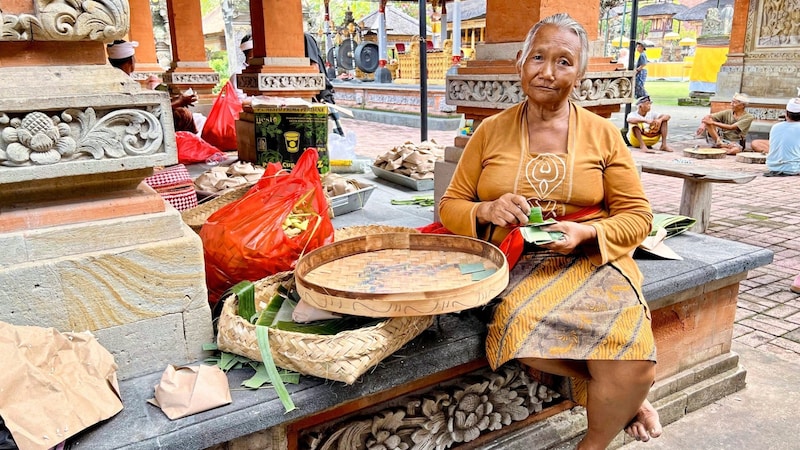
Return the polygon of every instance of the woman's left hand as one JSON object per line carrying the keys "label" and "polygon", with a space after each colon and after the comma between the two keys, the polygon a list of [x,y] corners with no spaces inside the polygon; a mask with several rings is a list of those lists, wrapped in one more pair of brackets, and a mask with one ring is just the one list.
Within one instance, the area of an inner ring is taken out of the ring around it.
{"label": "woman's left hand", "polygon": [[562,239],[549,244],[544,244],[541,246],[557,253],[566,255],[572,253],[578,246],[587,241],[593,240],[597,237],[595,228],[589,225],[566,221],[554,224],[541,229],[545,231],[559,231],[563,233]]}

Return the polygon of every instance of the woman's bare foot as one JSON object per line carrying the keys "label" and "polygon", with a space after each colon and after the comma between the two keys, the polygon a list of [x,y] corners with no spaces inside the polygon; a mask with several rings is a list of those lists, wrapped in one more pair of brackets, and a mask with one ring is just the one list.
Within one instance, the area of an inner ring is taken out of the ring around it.
{"label": "woman's bare foot", "polygon": [[647,442],[652,438],[656,438],[661,435],[663,430],[660,421],[658,413],[653,407],[649,401],[645,400],[637,412],[637,415],[625,429],[626,433],[638,441]]}

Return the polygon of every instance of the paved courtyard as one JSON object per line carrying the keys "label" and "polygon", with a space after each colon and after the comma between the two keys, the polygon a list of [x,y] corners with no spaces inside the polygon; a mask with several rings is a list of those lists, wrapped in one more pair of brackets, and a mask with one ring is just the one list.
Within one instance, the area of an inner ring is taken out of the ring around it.
{"label": "paved courtyard", "polygon": [[[646,154],[635,148],[630,149],[636,159],[674,161],[729,170],[759,174],[754,180],[744,185],[715,183],[713,187],[712,208],[707,235],[748,243],[770,249],[775,255],[773,264],[750,271],[748,278],[741,283],[734,336],[734,342],[795,362],[800,351],[800,296],[789,291],[789,284],[800,271],[800,213],[794,201],[800,199],[800,177],[763,177],[764,165],[740,163],[732,155],[722,159],[699,160],[682,156],[682,149],[704,144],[703,140],[696,140],[693,136],[702,116],[709,111],[704,107],[664,107],[653,105],[655,111],[670,114],[670,144],[676,152]],[[372,159],[407,141],[419,143],[421,131],[417,128],[343,119],[343,128],[357,135],[356,155]],[[644,173],[642,177],[645,189],[655,212],[678,213],[683,181],[677,178]],[[452,145],[456,131],[428,131],[428,138],[444,145]],[[623,123],[622,113],[616,113],[610,119],[621,128]]]}

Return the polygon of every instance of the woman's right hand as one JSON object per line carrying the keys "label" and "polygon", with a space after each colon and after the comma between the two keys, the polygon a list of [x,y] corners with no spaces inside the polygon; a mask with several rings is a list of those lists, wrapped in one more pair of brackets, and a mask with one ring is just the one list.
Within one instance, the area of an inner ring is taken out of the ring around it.
{"label": "woman's right hand", "polygon": [[507,193],[493,201],[484,202],[480,203],[476,212],[478,220],[482,223],[491,223],[501,227],[509,227],[526,224],[528,221],[528,217],[531,208],[526,198],[520,195]]}

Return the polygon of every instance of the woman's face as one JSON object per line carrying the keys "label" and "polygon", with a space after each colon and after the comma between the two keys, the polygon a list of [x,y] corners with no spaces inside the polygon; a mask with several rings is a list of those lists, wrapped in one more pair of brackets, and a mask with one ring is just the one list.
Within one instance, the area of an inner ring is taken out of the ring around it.
{"label": "woman's face", "polygon": [[574,32],[548,24],[541,27],[537,32],[531,47],[531,51],[522,65],[520,75],[522,88],[528,97],[528,101],[539,104],[559,104],[567,101],[572,91],[580,79],[579,66],[581,47],[580,39]]}

